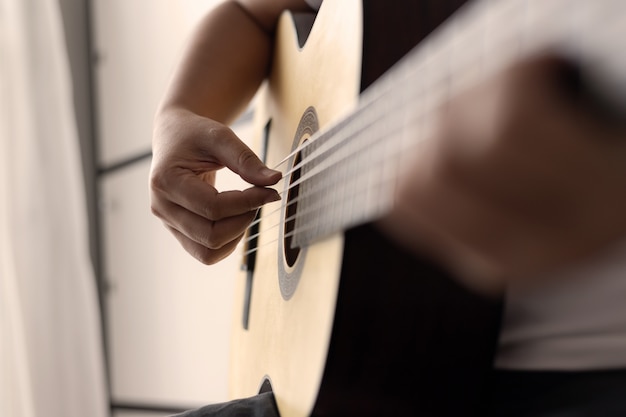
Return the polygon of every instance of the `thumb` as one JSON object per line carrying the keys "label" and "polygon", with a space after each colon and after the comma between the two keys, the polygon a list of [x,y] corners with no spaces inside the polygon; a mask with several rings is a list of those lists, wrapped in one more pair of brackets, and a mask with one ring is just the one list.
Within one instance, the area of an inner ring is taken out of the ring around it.
{"label": "thumb", "polygon": [[223,164],[231,170],[239,175],[246,181],[254,185],[261,186],[267,186],[275,184],[282,178],[282,172],[268,168],[249,147],[238,138],[232,130],[228,129],[228,134],[220,135],[215,147],[215,153]]}

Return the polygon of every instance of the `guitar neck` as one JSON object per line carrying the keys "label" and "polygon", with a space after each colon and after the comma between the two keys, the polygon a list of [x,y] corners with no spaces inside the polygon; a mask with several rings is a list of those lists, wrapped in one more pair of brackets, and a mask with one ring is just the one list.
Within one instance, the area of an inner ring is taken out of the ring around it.
{"label": "guitar neck", "polygon": [[593,93],[620,111],[626,108],[626,55],[619,50],[626,31],[626,3],[621,0],[483,0],[466,5],[361,95],[360,105],[353,113],[330,128],[316,135],[299,150],[302,162],[293,168],[300,169],[299,189],[294,234],[294,245],[304,246],[326,236],[378,218],[392,207],[397,178],[412,160],[409,156],[419,151],[419,144],[431,137],[435,112],[445,101],[484,80],[521,58],[547,49],[562,53],[580,65],[586,85]]}

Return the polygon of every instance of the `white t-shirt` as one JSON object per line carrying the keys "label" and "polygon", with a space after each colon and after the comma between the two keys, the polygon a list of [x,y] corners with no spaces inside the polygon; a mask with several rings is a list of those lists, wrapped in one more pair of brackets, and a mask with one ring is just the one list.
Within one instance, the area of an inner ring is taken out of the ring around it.
{"label": "white t-shirt", "polygon": [[549,282],[531,290],[511,289],[507,295],[505,311],[496,364],[497,368],[537,370],[583,370],[588,369],[626,368],[626,244],[622,244],[583,264],[572,266],[556,276],[551,277]]}

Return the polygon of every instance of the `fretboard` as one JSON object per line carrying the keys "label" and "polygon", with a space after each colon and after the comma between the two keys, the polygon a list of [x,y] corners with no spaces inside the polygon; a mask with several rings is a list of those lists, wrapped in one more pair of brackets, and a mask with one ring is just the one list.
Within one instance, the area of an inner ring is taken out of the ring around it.
{"label": "fretboard", "polygon": [[432,136],[433,116],[440,105],[454,96],[486,79],[516,60],[543,50],[553,50],[564,54],[579,63],[588,87],[617,109],[626,109],[626,49],[623,45],[626,34],[626,3],[622,0],[486,0],[467,4],[366,91],[362,95],[359,105],[355,112],[332,127],[316,135],[301,148],[302,162],[293,169],[301,169],[300,186],[293,243],[301,247],[326,236],[375,219],[389,210],[393,203],[397,178],[411,159],[406,156],[419,151],[419,144]]}

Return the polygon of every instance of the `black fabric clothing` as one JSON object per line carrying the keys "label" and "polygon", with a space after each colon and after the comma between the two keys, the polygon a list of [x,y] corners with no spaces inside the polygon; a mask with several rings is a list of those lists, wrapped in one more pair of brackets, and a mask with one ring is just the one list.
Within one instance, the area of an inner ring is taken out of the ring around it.
{"label": "black fabric clothing", "polygon": [[[626,370],[611,370],[576,372],[540,371],[500,371],[493,372],[488,397],[484,399],[484,408],[477,417],[626,417]],[[180,414],[174,417],[279,417],[272,392],[267,392],[252,397],[221,404],[210,405]],[[417,417],[437,417],[429,413]]]}

